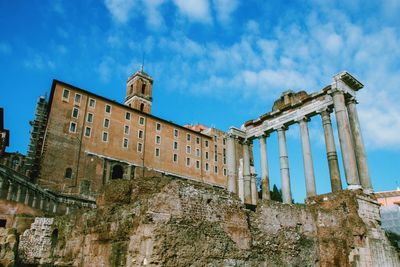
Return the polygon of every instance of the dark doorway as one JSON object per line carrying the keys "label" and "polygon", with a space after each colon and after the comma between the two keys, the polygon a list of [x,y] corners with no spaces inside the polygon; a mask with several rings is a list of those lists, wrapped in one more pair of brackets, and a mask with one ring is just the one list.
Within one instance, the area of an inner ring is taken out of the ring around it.
{"label": "dark doorway", "polygon": [[5,228],[6,226],[7,220],[5,219],[0,219],[0,226],[1,228]]}
{"label": "dark doorway", "polygon": [[123,177],[123,169],[121,165],[117,164],[118,165],[114,165],[112,171],[112,175],[111,179],[122,179]]}

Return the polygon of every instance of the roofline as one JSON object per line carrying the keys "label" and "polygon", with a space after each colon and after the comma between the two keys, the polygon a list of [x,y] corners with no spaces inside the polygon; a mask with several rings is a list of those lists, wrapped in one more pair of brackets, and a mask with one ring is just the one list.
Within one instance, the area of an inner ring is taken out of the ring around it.
{"label": "roofline", "polygon": [[48,110],[48,114],[50,114],[53,99],[54,95],[55,89],[56,84],[60,84],[69,87],[73,89],[95,97],[111,103],[133,112],[146,116],[174,126],[202,136],[211,139],[211,136],[198,132],[175,123],[147,113],[142,112],[138,110],[118,102],[96,94],[81,88],[56,79],[53,79],[49,101]]}

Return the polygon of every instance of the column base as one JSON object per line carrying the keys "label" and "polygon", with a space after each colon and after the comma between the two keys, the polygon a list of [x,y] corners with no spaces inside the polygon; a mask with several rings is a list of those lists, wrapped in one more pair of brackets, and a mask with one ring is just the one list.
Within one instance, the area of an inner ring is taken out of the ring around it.
{"label": "column base", "polygon": [[373,189],[367,188],[369,189],[363,189],[363,192],[366,194],[370,194],[374,193]]}
{"label": "column base", "polygon": [[362,189],[361,185],[348,185],[348,188],[346,189],[351,190],[357,190]]}

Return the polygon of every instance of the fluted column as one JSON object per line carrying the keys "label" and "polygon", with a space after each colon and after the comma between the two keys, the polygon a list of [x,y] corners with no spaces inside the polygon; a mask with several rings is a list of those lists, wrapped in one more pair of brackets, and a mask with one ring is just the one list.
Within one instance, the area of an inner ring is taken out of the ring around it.
{"label": "fluted column", "polygon": [[250,166],[249,149],[249,145],[247,140],[243,144],[243,168],[244,188],[244,202],[248,204],[252,204],[251,189],[251,179]]}
{"label": "fluted column", "polygon": [[355,154],[352,142],[352,138],[345,103],[344,92],[336,90],[332,94],[336,118],[342,157],[348,189],[357,189],[361,188],[358,175],[356,163]]}
{"label": "fluted column", "polygon": [[366,153],[363,140],[357,111],[356,106],[356,101],[353,97],[347,104],[347,107],[349,119],[351,131],[352,133],[357,165],[360,182],[363,188],[367,190],[372,190],[372,186],[369,171],[366,157]]}
{"label": "fluted column", "polygon": [[226,153],[227,161],[228,181],[227,188],[229,192],[237,193],[236,180],[236,157],[235,140],[234,136],[230,135],[229,135],[227,139],[227,146]]}
{"label": "fluted column", "polygon": [[281,127],[277,129],[279,146],[280,162],[280,172],[282,187],[282,194],[283,202],[286,203],[292,203],[291,189],[290,184],[290,177],[289,170],[288,157],[287,150],[285,132],[285,127]]}
{"label": "fluted column", "polygon": [[259,137],[260,151],[260,157],[261,177],[262,198],[263,199],[270,199],[270,187],[269,183],[268,162],[267,156],[266,137],[268,136],[262,135],[264,136]]}
{"label": "fluted column", "polygon": [[301,140],[303,156],[303,162],[306,185],[307,197],[311,197],[316,195],[316,191],[315,178],[312,158],[309,134],[307,123],[307,118],[303,118],[299,120]]}

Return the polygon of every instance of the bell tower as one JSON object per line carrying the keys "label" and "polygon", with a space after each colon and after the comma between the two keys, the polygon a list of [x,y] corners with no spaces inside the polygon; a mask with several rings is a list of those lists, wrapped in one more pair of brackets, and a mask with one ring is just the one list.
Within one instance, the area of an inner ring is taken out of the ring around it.
{"label": "bell tower", "polygon": [[153,81],[152,77],[145,73],[142,65],[142,68],[128,78],[126,90],[126,95],[124,104],[145,113],[151,114],[152,98],[152,87]]}

